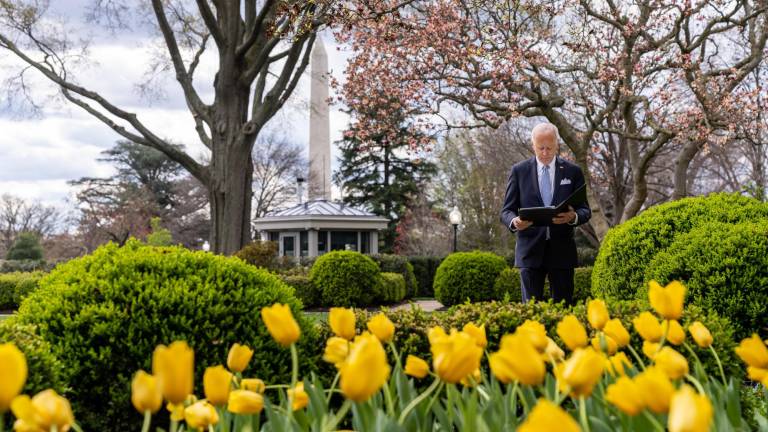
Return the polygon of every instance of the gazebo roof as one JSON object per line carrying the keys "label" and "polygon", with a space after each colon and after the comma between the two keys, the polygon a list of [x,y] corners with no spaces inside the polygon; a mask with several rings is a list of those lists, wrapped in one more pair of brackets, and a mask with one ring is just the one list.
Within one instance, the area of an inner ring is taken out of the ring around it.
{"label": "gazebo roof", "polygon": [[290,208],[285,209],[268,213],[265,217],[306,216],[350,216],[373,217],[379,217],[373,213],[338,202],[319,199],[320,200],[311,200]]}
{"label": "gazebo roof", "polygon": [[373,230],[385,229],[389,220],[367,211],[338,202],[319,199],[320,200],[311,200],[286,209],[271,212],[253,222],[254,227],[258,230],[313,229],[340,229]]}

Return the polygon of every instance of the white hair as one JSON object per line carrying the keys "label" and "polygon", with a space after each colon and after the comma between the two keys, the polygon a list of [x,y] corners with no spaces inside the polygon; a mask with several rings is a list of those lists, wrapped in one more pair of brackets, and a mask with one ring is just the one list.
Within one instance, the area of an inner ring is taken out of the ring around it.
{"label": "white hair", "polygon": [[554,135],[556,142],[559,142],[559,136],[557,127],[550,123],[539,123],[532,129],[531,134],[531,140],[533,141],[536,135],[543,134],[549,134]]}

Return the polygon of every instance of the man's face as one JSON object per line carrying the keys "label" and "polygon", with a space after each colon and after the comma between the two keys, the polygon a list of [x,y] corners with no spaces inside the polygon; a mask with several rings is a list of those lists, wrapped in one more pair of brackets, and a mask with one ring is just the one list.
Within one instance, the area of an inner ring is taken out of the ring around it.
{"label": "man's face", "polygon": [[558,147],[555,135],[550,133],[541,133],[535,135],[533,138],[533,150],[538,160],[543,164],[547,165],[553,160],[557,153]]}

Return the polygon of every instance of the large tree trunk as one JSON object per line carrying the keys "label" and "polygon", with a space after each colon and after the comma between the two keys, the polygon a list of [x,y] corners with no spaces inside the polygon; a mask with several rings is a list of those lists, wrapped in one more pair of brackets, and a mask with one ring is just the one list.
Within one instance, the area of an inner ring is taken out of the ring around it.
{"label": "large tree trunk", "polygon": [[213,162],[213,185],[209,186],[212,225],[211,238],[211,250],[217,253],[230,255],[241,249],[243,245],[250,241],[252,178],[253,166],[250,155],[250,148],[239,146],[239,148],[231,148],[227,151],[218,152]]}
{"label": "large tree trunk", "polygon": [[687,141],[675,161],[674,184],[674,191],[672,197],[673,200],[681,199],[688,195],[688,169],[691,162],[699,152],[700,147],[698,141]]}

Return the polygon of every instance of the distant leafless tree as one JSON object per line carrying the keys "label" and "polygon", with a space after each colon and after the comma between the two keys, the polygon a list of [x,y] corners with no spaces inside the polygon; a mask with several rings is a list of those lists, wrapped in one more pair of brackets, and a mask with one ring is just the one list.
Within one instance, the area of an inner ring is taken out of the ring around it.
{"label": "distant leafless tree", "polygon": [[303,150],[301,146],[275,134],[265,134],[264,138],[260,138],[256,143],[252,154],[253,160],[253,201],[252,206],[254,219],[262,217],[270,211],[296,198],[296,177],[305,177],[308,170],[308,164],[303,155]]}
{"label": "distant leafless tree", "polygon": [[18,234],[22,232],[32,232],[36,234],[42,239],[56,232],[64,221],[64,217],[62,211],[54,206],[48,206],[38,202],[31,202],[9,194],[5,194],[0,197],[0,256],[5,253],[15,240]]}

